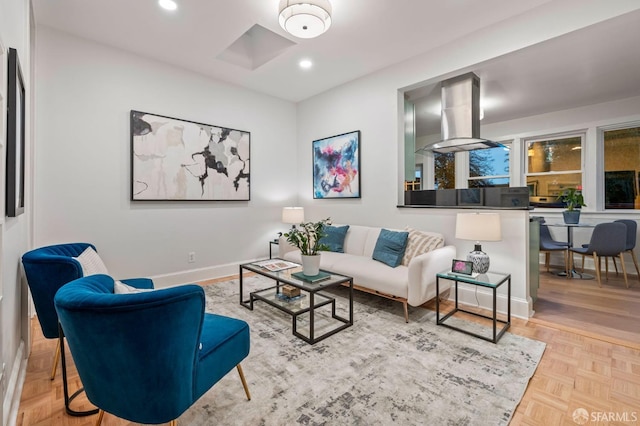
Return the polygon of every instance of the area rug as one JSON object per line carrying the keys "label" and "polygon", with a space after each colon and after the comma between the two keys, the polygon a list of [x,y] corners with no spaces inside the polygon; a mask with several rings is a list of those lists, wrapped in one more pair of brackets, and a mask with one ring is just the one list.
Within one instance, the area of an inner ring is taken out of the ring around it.
{"label": "area rug", "polygon": [[[251,353],[242,363],[252,398],[247,402],[237,371],[231,371],[178,419],[180,425],[426,425],[507,425],[511,418],[544,352],[545,343],[506,333],[496,345],[435,324],[435,312],[421,308],[410,308],[410,323],[405,323],[401,304],[357,291],[354,303],[354,325],[312,346],[292,335],[292,317],[258,301],[253,311],[240,306],[238,280],[205,286],[208,312],[240,318],[248,322],[251,329]],[[265,277],[245,277],[245,285],[251,289],[262,288],[269,284]],[[338,309],[346,309],[346,289],[341,288],[330,293],[339,300]]]}

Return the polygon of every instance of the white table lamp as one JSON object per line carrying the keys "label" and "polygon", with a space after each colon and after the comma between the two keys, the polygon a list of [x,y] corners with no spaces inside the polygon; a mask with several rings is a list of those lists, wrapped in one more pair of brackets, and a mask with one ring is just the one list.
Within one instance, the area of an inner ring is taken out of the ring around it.
{"label": "white table lamp", "polygon": [[292,224],[292,227],[295,228],[297,224],[304,223],[304,207],[284,207],[282,210],[282,222],[288,224]]}
{"label": "white table lamp", "polygon": [[473,262],[473,271],[482,274],[487,272],[489,268],[490,260],[488,255],[482,251],[480,241],[502,241],[500,215],[496,213],[458,213],[456,219],[456,231],[455,236],[457,239],[472,240],[476,242],[474,250],[467,255],[467,260]]}

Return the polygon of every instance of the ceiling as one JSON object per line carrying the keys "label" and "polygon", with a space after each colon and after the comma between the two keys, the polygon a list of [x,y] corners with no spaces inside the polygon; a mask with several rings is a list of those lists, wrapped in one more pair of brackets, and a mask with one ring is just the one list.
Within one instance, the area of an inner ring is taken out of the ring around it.
{"label": "ceiling", "polygon": [[[481,125],[610,101],[640,95],[640,54],[638,48],[640,37],[640,11],[636,11],[494,59],[460,72],[472,71],[480,78],[481,96],[481,108],[485,111]],[[416,137],[441,134],[441,93],[439,81],[405,93],[416,106]]]}
{"label": "ceiling", "polygon": [[[437,1],[415,0],[332,0],[333,22],[328,32],[314,39],[297,39],[280,28],[277,17],[279,0],[178,0],[178,11],[170,12],[160,9],[156,0],[33,0],[36,23],[192,71],[223,81],[287,100],[297,102],[355,79],[451,42],[466,35],[536,8],[551,0],[457,0]],[[475,66],[462,72],[473,71],[480,77],[482,106],[485,111],[484,124],[626,97],[640,95],[640,57],[637,46],[640,35],[640,10],[613,19]],[[409,98],[417,104],[417,136],[440,133],[440,92],[437,80],[408,93]],[[237,56],[242,49],[262,52],[271,48],[268,54],[256,58]],[[315,65],[304,71],[297,64],[302,59],[311,59]]]}
{"label": "ceiling", "polygon": [[[314,39],[298,39],[285,32],[278,24],[278,0],[177,0],[178,11],[169,12],[159,8],[156,0],[33,0],[36,24],[48,26],[84,38],[132,52],[140,56],[151,58],[234,84],[287,100],[297,102],[380,69],[425,52],[483,28],[527,11],[551,0],[514,1],[510,0],[457,0],[437,1],[415,0],[331,0],[333,11],[332,25],[328,32]],[[277,55],[253,69],[217,58],[255,24],[293,43],[283,43]],[[302,70],[297,64],[306,57],[315,63],[310,70]]]}

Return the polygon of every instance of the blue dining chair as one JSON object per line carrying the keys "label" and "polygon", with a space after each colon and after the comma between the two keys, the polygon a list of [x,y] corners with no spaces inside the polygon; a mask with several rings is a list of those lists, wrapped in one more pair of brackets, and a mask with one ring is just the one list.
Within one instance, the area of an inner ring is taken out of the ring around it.
{"label": "blue dining chair", "polygon": [[[627,228],[627,235],[624,253],[630,253],[634,264],[637,275],[637,278],[640,282],[640,270],[635,252],[636,241],[637,237],[637,222],[634,220],[624,219],[620,219],[613,222],[619,223],[623,223]],[[618,271],[615,259],[614,257],[614,265],[617,274]]]}
{"label": "blue dining chair", "polygon": [[[55,378],[57,366],[61,353],[61,342],[58,325],[58,318],[54,304],[54,296],[61,287],[71,281],[84,276],[83,267],[78,258],[88,247],[97,251],[95,246],[89,243],[77,242],[45,246],[26,252],[22,257],[22,262],[28,286],[30,290],[38,319],[44,337],[50,339],[58,339],[51,370],[51,381]],[[82,391],[81,389],[69,397],[66,379],[64,389],[65,408],[68,414],[75,415],[86,415],[95,413],[95,410],[84,412],[79,412],[70,408],[70,401]],[[153,288],[153,281],[147,278],[135,278],[122,281],[129,285],[140,288]]]}
{"label": "blue dining chair", "polygon": [[[546,271],[549,272],[550,253],[553,251],[563,251],[565,272],[569,272],[568,265],[568,250],[569,242],[562,242],[554,240],[547,225],[540,223],[540,234],[539,251],[545,253],[545,261]],[[567,277],[569,277],[570,273],[567,273]]]}
{"label": "blue dining chair", "polygon": [[[573,267],[573,253],[583,256],[583,261],[585,256],[593,256],[594,264],[598,285],[602,288],[601,279],[601,260],[604,256],[606,262],[606,257],[619,257],[621,261],[624,277],[626,287],[629,287],[622,253],[625,252],[627,227],[622,223],[611,222],[607,223],[601,223],[595,226],[589,244],[585,247],[574,247],[569,249],[571,254],[570,257],[571,270]],[[607,280],[608,278],[608,265],[607,267]]]}
{"label": "blue dining chair", "polygon": [[247,399],[251,400],[249,391],[240,363],[249,354],[250,344],[249,325],[244,321],[205,312],[205,296],[203,288],[197,285],[185,285],[162,289],[121,294],[114,294],[114,280],[107,275],[98,274],[77,279],[64,286],[56,293],[54,301],[59,320],[89,401],[100,409],[97,425],[101,423],[105,412],[130,421],[147,424],[172,423],[210,388],[235,367],[239,374]]}

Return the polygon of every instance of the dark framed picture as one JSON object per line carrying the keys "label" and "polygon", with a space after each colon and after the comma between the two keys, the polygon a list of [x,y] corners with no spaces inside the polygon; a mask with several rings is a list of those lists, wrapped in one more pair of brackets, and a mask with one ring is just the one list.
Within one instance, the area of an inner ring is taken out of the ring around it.
{"label": "dark framed picture", "polygon": [[250,132],[222,127],[132,110],[130,114],[130,128],[132,153],[131,166],[131,200],[194,201],[209,201],[250,200]]}
{"label": "dark framed picture", "polygon": [[7,122],[6,175],[6,217],[16,217],[24,212],[25,204],[25,99],[25,87],[17,50],[10,47],[8,56]]}
{"label": "dark framed picture", "polygon": [[360,175],[360,130],[313,141],[313,199],[340,198],[361,198]]}

